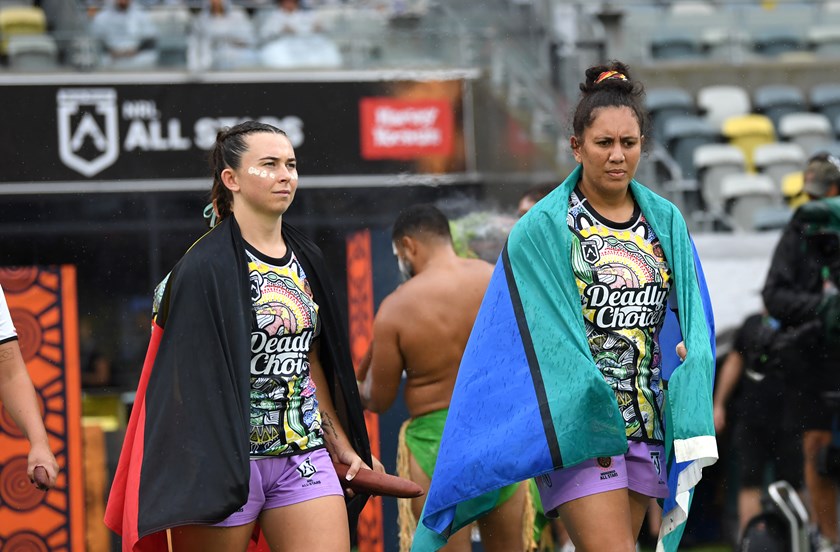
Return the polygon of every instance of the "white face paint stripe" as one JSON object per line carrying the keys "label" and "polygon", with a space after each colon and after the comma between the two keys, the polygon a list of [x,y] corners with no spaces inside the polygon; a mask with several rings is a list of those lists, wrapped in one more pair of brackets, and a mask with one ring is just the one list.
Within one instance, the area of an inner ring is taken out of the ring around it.
{"label": "white face paint stripe", "polygon": [[248,174],[256,175],[262,178],[268,178],[272,179],[272,180],[276,178],[276,174],[272,172],[268,172],[267,170],[261,170],[254,167],[248,167]]}

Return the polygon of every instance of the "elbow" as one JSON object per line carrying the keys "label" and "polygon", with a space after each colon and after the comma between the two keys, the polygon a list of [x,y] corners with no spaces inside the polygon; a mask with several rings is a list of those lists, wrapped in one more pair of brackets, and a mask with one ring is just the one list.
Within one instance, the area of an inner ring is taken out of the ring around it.
{"label": "elbow", "polygon": [[378,414],[380,414],[387,410],[387,406],[384,405],[379,401],[372,397],[364,398],[363,397],[362,401],[364,408],[369,411]]}

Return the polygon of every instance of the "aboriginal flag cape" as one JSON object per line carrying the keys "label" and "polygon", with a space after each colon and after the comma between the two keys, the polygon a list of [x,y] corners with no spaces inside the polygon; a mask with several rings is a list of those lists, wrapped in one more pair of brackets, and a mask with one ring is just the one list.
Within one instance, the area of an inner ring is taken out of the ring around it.
{"label": "aboriginal flag cape", "polygon": [[[122,536],[123,552],[167,551],[165,528],[188,524],[220,522],[246,503],[249,489],[249,446],[250,340],[253,315],[246,257],[239,227],[231,215],[195,243],[173,269],[155,322],[105,515],[105,525]],[[320,357],[340,420],[353,446],[365,462],[370,462],[369,445],[343,321],[328,276],[320,249],[300,232],[284,222],[283,237],[305,269],[321,318]],[[347,503],[352,528],[367,497],[360,495]]]}
{"label": "aboriginal flag cape", "polygon": [[[624,424],[613,392],[594,363],[586,337],[580,297],[571,266],[572,234],[567,225],[568,201],[582,169],[578,166],[558,188],[538,203],[515,225],[500,256],[474,326],[461,363],[424,512],[414,538],[412,550],[424,552],[439,549],[450,535],[491,509],[499,488],[595,457],[624,454],[628,448]],[[665,413],[668,466],[674,479],[660,537],[660,549],[676,551],[687,514],[692,489],[701,477],[701,468],[717,461],[712,412],[713,358],[710,316],[704,305],[691,242],[684,221],[676,207],[633,180],[630,190],[659,239],[674,276],[672,292],[677,294],[679,324],[689,355],[671,374],[667,384]]]}

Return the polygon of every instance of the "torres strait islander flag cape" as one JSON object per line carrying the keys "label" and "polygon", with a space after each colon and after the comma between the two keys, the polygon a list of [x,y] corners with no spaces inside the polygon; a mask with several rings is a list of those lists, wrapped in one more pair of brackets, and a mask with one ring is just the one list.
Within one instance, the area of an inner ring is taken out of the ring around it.
{"label": "torres strait islander flag cape", "polygon": [[[165,290],[142,371],[126,435],[106,509],[105,524],[122,537],[122,549],[126,552],[167,551],[166,528],[187,524],[218,523],[246,503],[249,489],[249,446],[250,342],[253,316],[246,257],[242,238],[236,220],[231,215],[197,241],[173,269]],[[354,447],[366,463],[370,461],[369,445],[345,331],[320,250],[300,232],[284,222],[282,236],[303,266],[319,309],[322,330],[320,336],[320,357],[341,423]],[[353,528],[367,497],[360,494],[347,504]]]}
{"label": "torres strait islander flag cape", "polygon": [[[568,199],[583,170],[578,166],[558,188],[538,203],[515,225],[497,263],[461,363],[424,512],[414,538],[412,550],[422,552],[440,549],[450,535],[492,509],[499,488],[592,458],[624,454],[628,448],[625,427],[613,392],[594,363],[586,336],[580,296],[571,264],[572,233],[567,226]],[[713,333],[708,297],[704,299],[693,248],[684,220],[675,206],[634,181],[629,185],[633,196],[658,237],[673,273],[680,328],[663,330],[675,341],[662,347],[673,347],[682,334],[689,354],[670,374],[667,384],[665,414],[670,495],[666,502],[658,550],[676,551],[687,516],[693,488],[701,477],[701,470],[718,459],[712,416],[712,390],[714,374]]]}

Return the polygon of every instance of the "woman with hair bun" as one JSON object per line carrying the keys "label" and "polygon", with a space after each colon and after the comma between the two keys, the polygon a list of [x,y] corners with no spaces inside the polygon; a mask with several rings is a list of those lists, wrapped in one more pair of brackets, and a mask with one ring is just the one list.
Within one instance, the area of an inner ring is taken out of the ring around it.
{"label": "woman with hair bun", "polygon": [[106,512],[106,524],[123,537],[123,551],[246,551],[257,522],[271,550],[350,551],[351,532],[366,497],[348,492],[348,503],[333,463],[348,465],[347,480],[372,464],[368,441],[345,330],[319,247],[283,219],[294,199],[298,183],[297,162],[292,144],[283,131],[267,124],[250,121],[220,131],[210,158],[213,171],[212,206],[220,221],[188,250],[166,279],[153,325],[152,337]]}
{"label": "woman with hair bun", "polygon": [[[660,543],[665,550],[677,550],[694,485],[699,481],[702,469],[717,459],[712,416],[713,332],[708,298],[684,219],[676,207],[634,180],[648,129],[642,85],[632,79],[626,64],[616,62],[589,68],[573,118],[570,146],[578,165],[558,187],[529,210],[514,227],[499,260],[463,358],[424,515],[413,550],[437,549],[461,524],[456,504],[503,485],[535,476],[546,516],[561,518],[577,551],[632,551],[635,546],[651,497],[665,501]],[[487,464],[483,474],[470,479],[476,460]],[[476,426],[491,428],[480,436],[470,433]],[[504,366],[503,385],[497,367]]]}

